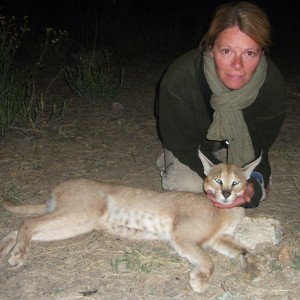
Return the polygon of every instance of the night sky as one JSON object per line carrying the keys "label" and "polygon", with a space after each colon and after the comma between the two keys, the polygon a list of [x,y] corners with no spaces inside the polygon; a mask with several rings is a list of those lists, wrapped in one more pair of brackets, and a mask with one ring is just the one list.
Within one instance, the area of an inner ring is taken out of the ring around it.
{"label": "night sky", "polygon": [[[117,13],[123,12],[136,17],[140,16],[146,13],[152,13],[158,16],[166,16],[164,17],[175,16],[188,19],[202,17],[206,23],[214,8],[221,4],[230,1],[206,0],[191,1],[165,0],[150,0],[148,1],[136,0],[55,0],[0,0],[0,6],[3,14],[22,16],[27,15],[31,17],[34,22],[48,26],[52,26],[67,23],[69,19],[82,19],[87,13],[96,12],[101,15],[111,9]],[[285,19],[291,16],[297,19],[297,11],[294,1],[287,1],[288,5],[284,5],[284,1],[268,0],[252,1],[266,9],[273,21]]]}
{"label": "night sky", "polygon": [[[200,27],[200,35],[206,30],[209,24],[214,8],[223,3],[229,1],[203,0],[193,1],[159,0],[142,1],[136,0],[59,0],[0,0],[0,14],[8,16],[13,15],[20,17],[25,15],[29,16],[30,24],[35,31],[47,27],[53,27],[68,30],[73,37],[84,35],[87,27],[92,28],[96,18],[101,28],[114,26],[120,19],[134,21],[137,27],[145,25],[149,20],[158,26],[167,26],[168,22],[177,23],[189,32],[197,32]],[[295,29],[300,27],[298,19],[298,11],[295,6],[291,1],[285,2],[289,4],[284,6],[284,1],[269,0],[253,1],[253,2],[264,8],[269,15],[275,36],[280,38],[285,36],[289,28]]]}

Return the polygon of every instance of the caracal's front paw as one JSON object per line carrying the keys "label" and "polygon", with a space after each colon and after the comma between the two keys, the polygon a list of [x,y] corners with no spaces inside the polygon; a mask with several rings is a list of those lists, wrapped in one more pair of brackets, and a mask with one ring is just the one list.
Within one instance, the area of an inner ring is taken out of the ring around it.
{"label": "caracal's front paw", "polygon": [[196,267],[191,271],[190,276],[190,285],[195,292],[200,293],[201,293],[208,289],[212,272],[210,271],[206,271],[206,272],[202,270],[198,267]]}

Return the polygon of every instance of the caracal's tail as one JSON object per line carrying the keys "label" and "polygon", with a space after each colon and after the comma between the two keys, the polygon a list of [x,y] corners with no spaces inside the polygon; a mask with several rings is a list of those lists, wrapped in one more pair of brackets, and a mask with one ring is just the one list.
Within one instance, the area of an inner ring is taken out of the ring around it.
{"label": "caracal's tail", "polygon": [[5,209],[14,213],[25,214],[34,214],[32,215],[39,214],[43,214],[47,213],[47,207],[48,207],[46,203],[31,205],[17,205],[10,200],[4,200],[3,202],[3,206]]}

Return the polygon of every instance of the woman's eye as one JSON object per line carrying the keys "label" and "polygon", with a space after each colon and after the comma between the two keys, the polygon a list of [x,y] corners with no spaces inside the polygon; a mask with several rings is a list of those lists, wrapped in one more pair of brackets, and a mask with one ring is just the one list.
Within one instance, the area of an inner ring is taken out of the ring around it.
{"label": "woman's eye", "polygon": [[220,184],[221,186],[223,184],[222,180],[219,178],[215,178],[217,179],[214,179],[216,183]]}
{"label": "woman's eye", "polygon": [[248,56],[252,57],[255,56],[255,52],[251,51],[248,51],[247,53],[247,57]]}
{"label": "woman's eye", "polygon": [[230,52],[230,50],[228,49],[222,49],[223,54],[229,54]]}
{"label": "woman's eye", "polygon": [[232,184],[232,186],[235,186],[239,184],[241,182],[237,181],[233,181]]}

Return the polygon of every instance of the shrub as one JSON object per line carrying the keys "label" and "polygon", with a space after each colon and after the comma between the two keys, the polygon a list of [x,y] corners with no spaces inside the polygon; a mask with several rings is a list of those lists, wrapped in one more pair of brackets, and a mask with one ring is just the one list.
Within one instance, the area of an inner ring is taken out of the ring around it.
{"label": "shrub", "polygon": [[17,24],[14,17],[8,20],[5,16],[0,16],[0,134],[3,135],[4,131],[16,121],[20,116],[22,109],[23,102],[27,96],[28,90],[27,81],[26,79],[29,75],[27,70],[20,71],[18,70],[14,70],[13,64],[15,55],[17,50],[21,45],[21,41],[25,33],[29,31],[27,17],[24,18],[24,24],[20,26]]}
{"label": "shrub", "polygon": [[85,53],[86,54],[81,53],[76,63],[75,67],[66,66],[65,77],[70,87],[77,95],[88,98],[101,103],[110,101],[115,98],[122,83],[123,71],[118,69],[116,66],[112,66],[110,60],[111,55],[107,53],[93,51],[91,54]]}
{"label": "shrub", "polygon": [[24,16],[22,23],[18,23],[14,17],[8,18],[0,15],[0,135],[4,134],[6,130],[21,120],[24,122],[33,122],[33,116],[36,115],[37,109],[42,107],[39,102],[45,101],[44,97],[36,95],[42,95],[42,93],[36,93],[34,86],[34,76],[40,67],[45,54],[48,50],[50,46],[58,42],[62,36],[68,34],[64,31],[56,31],[51,28],[47,28],[44,40],[40,46],[40,52],[36,60],[32,66],[22,66],[22,69],[16,67],[16,53],[19,51],[25,36],[31,30],[28,26],[28,18]]}

